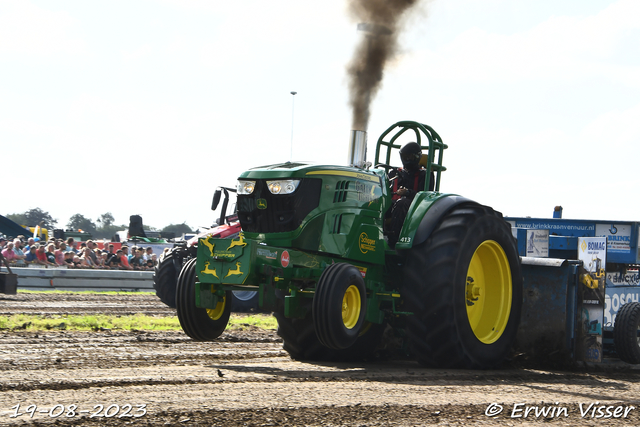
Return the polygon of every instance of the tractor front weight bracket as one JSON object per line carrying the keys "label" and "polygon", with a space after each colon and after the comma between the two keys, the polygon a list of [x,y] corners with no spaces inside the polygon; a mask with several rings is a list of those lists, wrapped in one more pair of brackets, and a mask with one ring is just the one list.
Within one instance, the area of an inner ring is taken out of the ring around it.
{"label": "tractor front weight bracket", "polygon": [[293,286],[290,290],[290,295],[285,296],[285,300],[284,311],[285,317],[304,318],[309,310],[299,303],[304,296],[299,294],[303,293]]}
{"label": "tractor front weight bracket", "polygon": [[202,283],[197,281],[195,284],[195,303],[196,307],[208,309],[215,309],[218,303],[225,295],[225,291],[221,289],[215,289],[213,284]]}
{"label": "tractor front weight bracket", "polygon": [[259,288],[259,306],[264,310],[268,310],[275,311],[277,307],[277,302],[276,289],[284,289],[286,280],[283,276],[283,268],[275,268],[269,265],[263,264],[262,267],[261,272],[265,279]]}

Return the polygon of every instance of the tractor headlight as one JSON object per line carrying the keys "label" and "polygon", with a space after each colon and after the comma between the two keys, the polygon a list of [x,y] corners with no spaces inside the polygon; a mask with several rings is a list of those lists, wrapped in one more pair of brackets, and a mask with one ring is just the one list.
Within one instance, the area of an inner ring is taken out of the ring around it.
{"label": "tractor headlight", "polygon": [[255,188],[255,181],[248,181],[238,180],[237,187],[237,194],[240,195],[247,195],[252,194]]}
{"label": "tractor headlight", "polygon": [[290,194],[294,192],[297,188],[301,180],[277,180],[275,181],[267,181],[267,185],[269,190],[272,194]]}

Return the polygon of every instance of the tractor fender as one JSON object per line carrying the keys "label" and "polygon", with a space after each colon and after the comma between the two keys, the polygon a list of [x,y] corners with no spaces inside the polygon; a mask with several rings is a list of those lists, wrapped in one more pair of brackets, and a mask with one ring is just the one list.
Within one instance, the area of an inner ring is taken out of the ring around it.
{"label": "tractor fender", "polygon": [[424,215],[416,231],[412,244],[414,246],[425,242],[443,217],[453,208],[464,203],[476,203],[472,200],[461,196],[451,195],[439,199],[432,203]]}

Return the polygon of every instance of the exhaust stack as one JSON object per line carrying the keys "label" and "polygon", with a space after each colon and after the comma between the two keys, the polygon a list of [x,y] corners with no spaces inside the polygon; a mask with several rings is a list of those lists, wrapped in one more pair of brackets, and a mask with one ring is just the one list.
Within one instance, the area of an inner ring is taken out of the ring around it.
{"label": "exhaust stack", "polygon": [[348,161],[349,166],[364,168],[366,163],[367,137],[366,131],[358,130],[352,130],[350,134],[349,146]]}

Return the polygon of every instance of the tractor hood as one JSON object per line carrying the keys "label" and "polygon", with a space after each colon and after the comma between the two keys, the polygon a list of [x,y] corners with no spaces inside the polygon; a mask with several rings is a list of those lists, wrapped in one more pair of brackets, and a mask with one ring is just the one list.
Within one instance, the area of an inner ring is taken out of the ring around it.
{"label": "tractor hood", "polygon": [[[238,180],[238,215],[243,231],[247,237],[268,244],[310,252],[329,254],[379,264],[384,263],[384,247],[381,212],[386,212],[390,202],[390,196],[383,182],[384,170],[367,171],[354,167],[300,163],[283,163],[251,169],[241,174]],[[359,244],[362,238],[365,243]]]}
{"label": "tractor hood", "polygon": [[254,179],[281,178],[312,178],[324,176],[343,177],[346,179],[356,179],[381,184],[380,171],[365,171],[359,168],[353,167],[329,165],[318,165],[310,163],[296,162],[288,162],[278,164],[263,166],[251,169],[241,174],[239,180]]}

